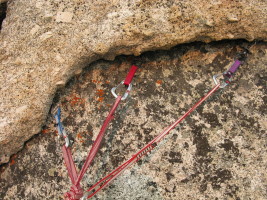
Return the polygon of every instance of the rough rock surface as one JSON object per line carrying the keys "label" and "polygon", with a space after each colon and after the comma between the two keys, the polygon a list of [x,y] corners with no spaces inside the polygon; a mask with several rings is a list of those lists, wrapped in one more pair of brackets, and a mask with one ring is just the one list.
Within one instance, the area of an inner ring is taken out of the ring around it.
{"label": "rough rock surface", "polygon": [[77,0],[16,0],[8,2],[8,10],[7,17],[4,21],[0,36],[0,82],[1,88],[0,111],[0,162],[7,162],[10,155],[18,151],[23,146],[24,142],[40,131],[51,105],[53,97],[57,89],[64,84],[76,73],[80,73],[81,69],[93,61],[101,58],[112,59],[117,55],[124,54],[132,54],[139,55],[144,51],[160,49],[167,49],[178,44],[193,41],[203,41],[208,42],[215,40],[243,38],[251,41],[255,39],[266,40],[266,24],[267,20],[266,9],[266,0],[246,0],[242,1],[222,0],[211,0],[207,1],[197,0],[176,1],[164,0],[115,0],[109,1],[97,0],[93,1]]}
{"label": "rough rock surface", "polygon": [[[260,43],[251,47],[251,53],[234,78],[233,83],[213,96],[202,106],[189,116],[183,124],[172,131],[168,138],[145,160],[140,162],[127,171],[94,199],[117,200],[135,200],[139,199],[160,200],[230,199],[243,200],[255,199],[260,200],[267,199],[267,176],[266,172],[267,160],[266,135],[267,123],[266,114],[267,92],[267,43]],[[228,68],[239,49],[239,45],[234,42],[221,42],[214,44],[203,44],[195,43],[188,45],[180,45],[169,51],[162,51],[146,53],[137,58],[142,64],[142,69],[138,71],[134,79],[134,86],[130,98],[120,106],[119,110],[106,135],[101,149],[92,167],[83,181],[83,186],[87,188],[128,158],[172,122],[180,116],[188,109],[214,85],[211,76]],[[63,89],[58,91],[54,100],[53,107],[61,106],[63,113],[63,123],[75,140],[73,148],[75,162],[80,168],[91,145],[114,99],[110,92],[111,88],[122,80],[129,68],[133,57],[125,56],[120,56],[114,62],[100,61],[91,65],[80,75],[75,76]],[[61,151],[62,139],[57,138],[52,116],[49,116],[46,125],[38,136],[26,143],[26,148],[12,158],[10,164],[4,166],[1,170],[0,189],[0,199],[6,200],[37,199],[61,199],[63,193],[69,188],[70,184],[62,158]]]}

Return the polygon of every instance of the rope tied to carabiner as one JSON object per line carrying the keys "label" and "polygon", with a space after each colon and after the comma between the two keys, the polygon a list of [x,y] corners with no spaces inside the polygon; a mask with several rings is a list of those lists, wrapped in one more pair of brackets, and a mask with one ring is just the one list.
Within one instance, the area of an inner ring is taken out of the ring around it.
{"label": "rope tied to carabiner", "polygon": [[[234,62],[229,69],[221,74],[218,74],[213,76],[213,79],[216,85],[217,84],[220,82],[220,88],[224,88],[225,87],[229,84],[231,83],[233,77],[238,69],[243,62],[244,64],[245,59],[246,59],[249,52],[248,49],[243,48],[245,49],[237,55],[237,59]],[[219,80],[220,79],[222,80]]]}
{"label": "rope tied to carabiner", "polygon": [[121,100],[125,100],[128,96],[132,88],[132,84],[131,83],[134,76],[138,68],[136,65],[132,65],[124,81],[123,81],[118,85],[124,85],[128,87],[125,92],[122,96],[116,94],[116,87],[112,88],[111,92],[116,99],[114,104],[109,113],[104,121],[95,141],[92,146],[91,150],[90,150],[88,155],[82,168],[78,174],[72,157],[71,150],[70,140],[66,131],[65,130],[61,121],[61,111],[59,107],[54,117],[56,121],[56,125],[58,130],[59,135],[64,137],[65,143],[62,148],[63,156],[72,185],[69,192],[64,195],[65,200],[75,200],[80,199],[83,195],[83,190],[80,185],[80,182],[90,165],[92,161],[96,155],[100,147],[101,142],[107,129],[110,122],[114,119],[114,115],[121,101]]}
{"label": "rope tied to carabiner", "polygon": [[[137,67],[133,65],[130,70],[125,80],[121,82],[118,86],[112,88],[111,92],[116,99],[116,100],[108,115],[104,121],[99,133],[90,151],[82,168],[78,174],[75,167],[72,157],[71,153],[69,140],[66,140],[67,134],[60,121],[60,108],[55,116],[58,128],[59,134],[65,137],[66,144],[62,147],[64,160],[66,164],[69,176],[71,180],[72,184],[70,191],[65,194],[65,200],[75,200],[80,199],[84,200],[92,197],[107,186],[110,182],[120,175],[126,169],[141,159],[155,148],[162,140],[167,135],[179,124],[206,100],[214,93],[219,89],[225,87],[230,84],[234,75],[240,66],[244,61],[248,53],[246,50],[238,55],[238,57],[227,71],[217,75],[214,75],[213,78],[215,85],[213,88],[196,103],[192,107],[173,123],[167,127],[158,135],[148,143],[141,149],[130,158],[92,186],[83,195],[83,190],[80,185],[80,182],[86,171],[90,165],[96,154],[100,146],[100,143],[103,138],[104,134],[107,129],[109,124],[114,117],[114,114],[117,108],[121,101],[127,98],[132,88],[131,82],[136,71]],[[121,85],[127,87],[126,91],[123,95],[119,95],[115,92]]]}
{"label": "rope tied to carabiner", "polygon": [[225,74],[226,78],[223,79],[219,81],[217,79],[218,75],[214,75],[213,77],[215,85],[212,89],[193,106],[176,121],[169,126],[164,129],[162,133],[161,133],[152,140],[140,150],[129,158],[129,159],[115,169],[88,189],[87,191],[81,199],[82,200],[88,199],[92,197],[97,194],[100,190],[104,189],[110,182],[116,178],[125,170],[133,164],[140,160],[143,157],[153,150],[162,140],[167,135],[180,123],[191,113],[207,99],[214,93],[219,89],[226,86],[230,83],[232,77],[242,63],[241,60],[237,59],[231,67],[225,72],[221,75]]}

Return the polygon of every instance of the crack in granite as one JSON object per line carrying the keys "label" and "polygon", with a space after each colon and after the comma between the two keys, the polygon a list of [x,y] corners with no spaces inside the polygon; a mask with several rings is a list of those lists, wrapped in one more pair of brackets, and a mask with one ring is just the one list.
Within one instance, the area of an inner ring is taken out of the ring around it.
{"label": "crack in granite", "polygon": [[[266,66],[267,62],[266,55],[267,43],[260,42],[251,49],[252,53],[246,62],[237,73],[232,84],[212,97],[189,117],[178,127],[146,158],[127,170],[107,188],[101,192],[94,199],[208,199],[267,199],[266,189],[267,183],[266,168],[267,164],[266,141],[266,79],[267,75]],[[121,106],[104,139],[102,146],[89,171],[83,180],[82,185],[87,188],[128,158],[176,119],[207,91],[213,85],[211,75],[226,69],[232,62],[241,45],[248,44],[244,41],[224,41],[210,44],[197,43],[180,45],[169,51],[148,52],[138,57],[126,56],[119,56],[113,61],[100,60],[92,64],[84,70],[82,74],[74,77],[66,86],[58,91],[54,100],[53,107],[61,106],[63,114],[63,123],[74,140],[73,151],[75,163],[81,168],[89,148],[95,139],[102,122],[114,100],[109,90],[119,83],[127,72],[133,60],[137,61],[142,65],[134,79],[134,88],[128,101]],[[0,191],[0,199],[62,199],[63,192],[67,191],[70,185],[66,169],[63,163],[60,146],[64,142],[57,137],[52,116],[50,116],[41,133],[26,143],[25,148],[19,153],[13,156],[10,163],[1,167]]]}

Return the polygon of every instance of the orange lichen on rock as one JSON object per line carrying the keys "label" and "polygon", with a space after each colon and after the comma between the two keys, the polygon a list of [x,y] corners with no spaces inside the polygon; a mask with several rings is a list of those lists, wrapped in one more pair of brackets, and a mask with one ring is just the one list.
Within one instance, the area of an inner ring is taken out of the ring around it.
{"label": "orange lichen on rock", "polygon": [[42,132],[42,134],[46,134],[49,133],[49,129],[43,129]]}
{"label": "orange lichen on rock", "polygon": [[83,98],[81,98],[77,96],[75,94],[73,95],[72,96],[70,100],[70,102],[71,106],[85,104],[85,99]]}
{"label": "orange lichen on rock", "polygon": [[104,90],[102,89],[97,89],[97,90],[96,94],[101,97],[102,96],[104,95]]}
{"label": "orange lichen on rock", "polygon": [[82,137],[81,133],[78,133],[77,136],[77,138],[82,139]]}
{"label": "orange lichen on rock", "polygon": [[98,100],[96,101],[103,102],[104,98],[103,95],[104,97],[104,93],[105,94],[103,89],[97,89],[96,95],[99,96],[95,99]]}
{"label": "orange lichen on rock", "polygon": [[161,85],[162,84],[162,80],[158,80],[157,79],[156,84]]}
{"label": "orange lichen on rock", "polygon": [[97,101],[102,102],[103,102],[104,98],[105,97],[99,97],[97,100]]}
{"label": "orange lichen on rock", "polygon": [[15,158],[18,156],[16,154],[11,157],[10,166],[14,165],[15,163]]}

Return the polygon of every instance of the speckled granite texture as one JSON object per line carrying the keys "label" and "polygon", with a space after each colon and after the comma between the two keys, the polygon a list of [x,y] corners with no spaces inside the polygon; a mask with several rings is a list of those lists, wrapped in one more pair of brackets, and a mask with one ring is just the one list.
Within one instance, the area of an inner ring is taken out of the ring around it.
{"label": "speckled granite texture", "polygon": [[[232,84],[212,97],[169,135],[155,151],[146,158],[125,172],[107,188],[99,193],[95,199],[128,199],[132,200],[143,199],[154,200],[223,199],[262,200],[267,198],[267,168],[266,130],[267,126],[266,115],[267,43],[258,43],[250,48],[251,52],[246,62],[237,73]],[[58,91],[54,100],[53,107],[61,106],[63,113],[63,123],[74,139],[73,151],[76,164],[81,167],[89,148],[94,140],[103,120],[114,100],[110,92],[111,88],[119,83],[125,76],[134,58],[143,65],[134,78],[134,87],[130,98],[122,104],[104,139],[101,149],[94,162],[92,167],[83,180],[83,186],[87,188],[128,158],[172,122],[184,113],[191,105],[205,94],[214,85],[210,76],[221,72],[229,67],[241,45],[248,45],[242,41],[227,41],[218,43],[206,44],[196,43],[178,46],[169,51],[148,52],[136,58],[128,56],[118,56],[114,62],[104,61],[99,61],[86,68],[82,74],[76,76],[63,88]],[[25,148],[11,159],[10,163],[1,167],[0,192],[0,199],[6,200],[27,199],[62,199],[62,194],[67,190],[70,184],[61,154],[61,146],[64,142],[57,137],[53,119],[50,115],[42,132],[26,143]]]}
{"label": "speckled granite texture", "polygon": [[19,151],[27,140],[40,131],[45,122],[54,96],[57,89],[65,85],[75,74],[79,74],[84,67],[97,60],[102,59],[112,60],[119,55],[139,55],[144,52],[158,50],[166,50],[179,44],[198,41],[207,42],[229,39],[263,40],[267,41],[267,0],[205,0],[97,0],[10,0],[8,3],[7,16],[3,22],[0,34],[0,142],[0,163],[5,163],[9,161],[11,155]]}

